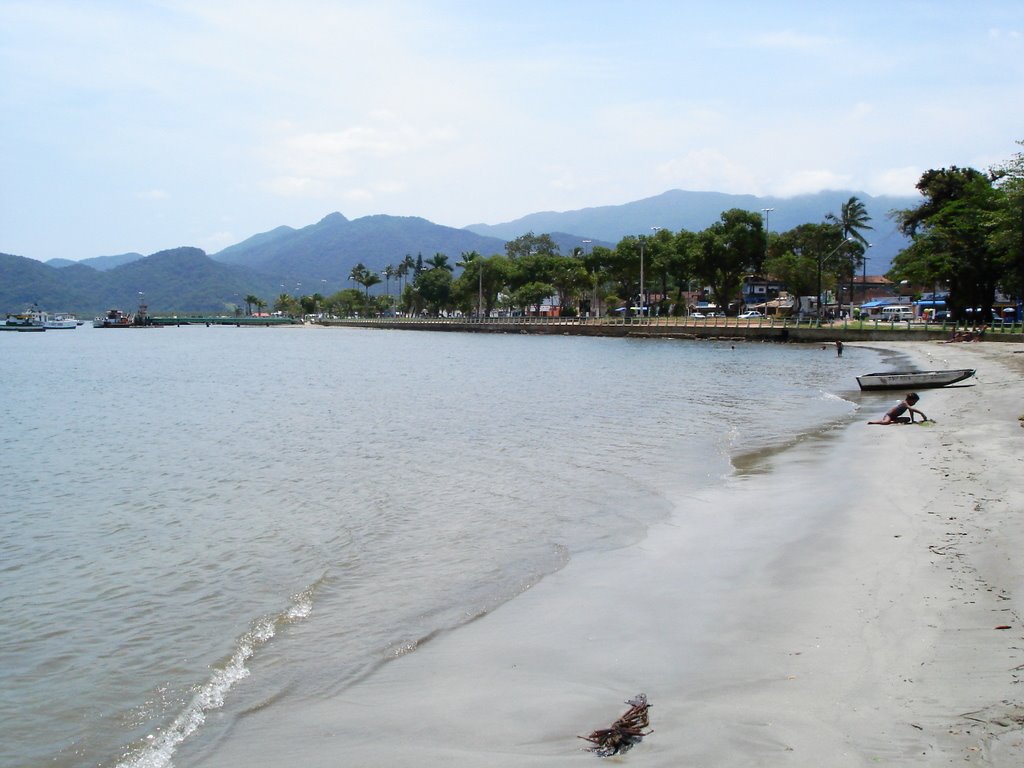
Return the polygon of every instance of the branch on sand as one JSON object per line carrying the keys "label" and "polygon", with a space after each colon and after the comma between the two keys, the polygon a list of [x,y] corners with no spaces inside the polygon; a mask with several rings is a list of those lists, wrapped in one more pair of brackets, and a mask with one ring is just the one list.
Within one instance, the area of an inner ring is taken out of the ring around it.
{"label": "branch on sand", "polygon": [[625,752],[641,741],[643,737],[650,734],[654,730],[644,731],[649,725],[648,710],[650,706],[644,693],[640,693],[635,697],[626,701],[631,708],[608,728],[596,730],[587,736],[577,737],[590,742],[593,746],[586,748],[601,757],[606,757]]}

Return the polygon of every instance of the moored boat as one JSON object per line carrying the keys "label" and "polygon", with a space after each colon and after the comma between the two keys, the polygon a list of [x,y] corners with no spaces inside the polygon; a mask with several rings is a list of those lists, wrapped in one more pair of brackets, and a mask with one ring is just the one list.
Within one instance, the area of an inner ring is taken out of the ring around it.
{"label": "moored boat", "polygon": [[974,375],[976,369],[952,369],[948,370],[914,371],[898,371],[873,373],[858,376],[857,380],[861,390],[905,389],[909,391],[917,389],[942,387],[962,381]]}
{"label": "moored boat", "polygon": [[5,331],[34,332],[46,331],[46,326],[31,312],[26,312],[15,315],[7,315],[5,321],[0,324],[0,330]]}
{"label": "moored boat", "polygon": [[37,309],[32,309],[22,314],[26,315],[30,315],[36,323],[40,324],[47,329],[54,330],[72,330],[78,327],[77,319],[64,313],[51,314]]}
{"label": "moored boat", "polygon": [[51,315],[46,313],[42,313],[44,320],[44,324],[47,329],[56,329],[71,330],[76,328],[82,323],[73,314],[65,313],[55,313]]}
{"label": "moored boat", "polygon": [[126,313],[116,308],[111,308],[104,315],[96,317],[93,321],[94,328],[123,328],[132,327],[135,318],[130,313]]}

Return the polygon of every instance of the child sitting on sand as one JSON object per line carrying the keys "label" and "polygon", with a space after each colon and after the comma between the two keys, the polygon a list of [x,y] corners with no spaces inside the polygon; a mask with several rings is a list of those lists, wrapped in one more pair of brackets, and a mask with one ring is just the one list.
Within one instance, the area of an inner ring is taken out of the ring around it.
{"label": "child sitting on sand", "polygon": [[[927,421],[926,415],[921,411],[913,407],[919,400],[919,396],[912,392],[907,395],[905,400],[901,401],[884,415],[881,420],[875,421],[869,421],[868,424],[885,425],[914,423],[914,413],[920,415],[922,421]],[[909,412],[909,417],[902,414]]]}

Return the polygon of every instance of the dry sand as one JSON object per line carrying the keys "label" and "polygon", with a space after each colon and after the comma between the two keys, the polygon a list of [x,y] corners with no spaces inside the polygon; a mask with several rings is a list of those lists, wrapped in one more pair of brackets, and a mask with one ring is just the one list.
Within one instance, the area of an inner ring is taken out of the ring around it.
{"label": "dry sand", "polygon": [[549,766],[593,763],[577,736],[608,725],[628,708],[623,700],[643,690],[651,701],[651,735],[632,751],[605,762],[651,766],[713,766],[1024,765],[1024,574],[1019,563],[1024,537],[1024,421],[1024,345],[995,343],[943,345],[917,342],[885,345],[911,356],[921,368],[976,367],[973,385],[923,391],[919,407],[936,422],[926,426],[870,426],[902,393],[861,395],[862,419],[822,436],[809,436],[701,497],[681,500],[678,519],[653,527],[643,543],[615,552],[584,556],[486,617],[423,645],[330,701],[259,710],[245,717],[220,746],[183,764],[223,766]]}

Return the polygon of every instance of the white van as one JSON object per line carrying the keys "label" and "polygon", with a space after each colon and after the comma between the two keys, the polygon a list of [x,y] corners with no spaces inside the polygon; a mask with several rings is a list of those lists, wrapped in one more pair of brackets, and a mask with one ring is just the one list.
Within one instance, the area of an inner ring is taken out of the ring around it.
{"label": "white van", "polygon": [[913,308],[906,305],[895,305],[893,306],[887,306],[882,308],[880,315],[881,320],[887,322],[900,322],[913,321],[915,317]]}

